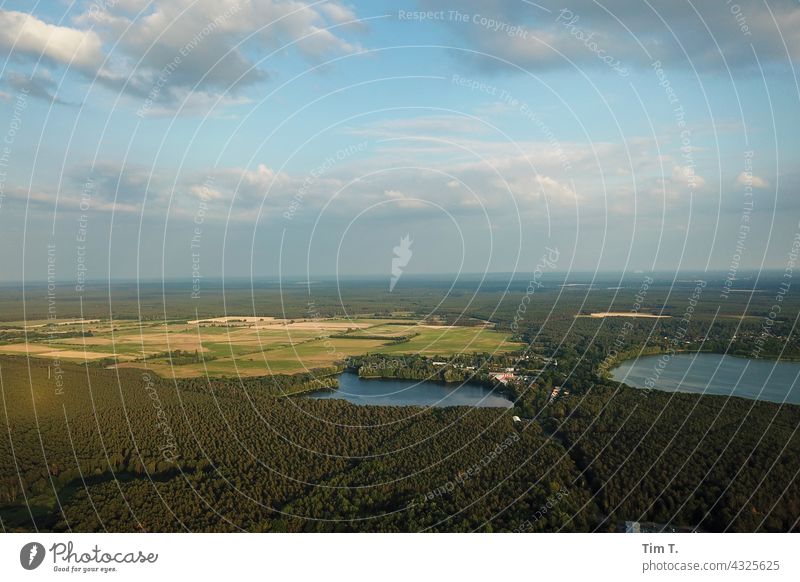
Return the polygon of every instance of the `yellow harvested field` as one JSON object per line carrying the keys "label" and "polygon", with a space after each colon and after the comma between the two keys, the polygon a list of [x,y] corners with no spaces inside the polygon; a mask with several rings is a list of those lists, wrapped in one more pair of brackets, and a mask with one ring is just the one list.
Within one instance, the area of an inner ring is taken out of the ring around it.
{"label": "yellow harvested field", "polygon": [[269,322],[282,323],[288,320],[279,319],[272,317],[237,316],[225,316],[227,317],[207,318],[208,319],[191,320],[186,323],[191,325],[204,324],[235,323],[267,323]]}
{"label": "yellow harvested field", "polygon": [[[72,337],[57,340],[59,344],[76,345],[98,346],[113,345],[116,341],[109,337]],[[115,343],[119,343],[118,339]]]}
{"label": "yellow harvested field", "polygon": [[26,343],[16,344],[0,345],[0,353],[4,353],[15,354],[24,353],[39,354],[51,351],[51,347],[45,344]]}
{"label": "yellow harvested field", "polygon": [[672,317],[668,315],[660,315],[644,313],[628,312],[600,312],[598,313],[594,313],[587,315],[578,315],[575,317],[607,318],[605,317],[620,317],[643,318],[658,319]]}
{"label": "yellow harvested field", "polygon": [[169,341],[198,341],[199,337],[197,333],[190,333],[172,332],[166,333],[162,330],[147,332],[143,330],[143,333],[127,334],[124,335],[116,334],[116,342],[144,342],[157,343]]}
{"label": "yellow harvested field", "polygon": [[373,322],[361,322],[325,320],[304,320],[302,321],[296,321],[292,324],[285,326],[289,329],[300,329],[336,331],[346,330],[350,328],[357,329],[365,329],[376,324]]}
{"label": "yellow harvested field", "polygon": [[101,321],[100,319],[76,319],[78,320],[58,321],[55,323],[60,326],[63,325],[75,325],[84,324],[97,323]]}
{"label": "yellow harvested field", "polygon": [[129,359],[133,359],[132,356],[128,356],[104,352],[98,352],[79,350],[58,350],[54,351],[51,351],[40,354],[43,357],[63,359],[69,359],[92,360],[113,357],[123,360]]}

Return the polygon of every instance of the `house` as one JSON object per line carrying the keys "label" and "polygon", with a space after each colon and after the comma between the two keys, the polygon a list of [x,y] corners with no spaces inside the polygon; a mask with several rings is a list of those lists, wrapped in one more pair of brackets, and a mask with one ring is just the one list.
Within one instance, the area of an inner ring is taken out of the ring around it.
{"label": "house", "polygon": [[493,372],[489,374],[490,377],[495,379],[503,384],[507,384],[510,381],[516,378],[513,373],[499,372]]}
{"label": "house", "polygon": [[521,418],[520,417],[515,415],[516,416],[512,416],[512,421],[515,423],[521,422]]}

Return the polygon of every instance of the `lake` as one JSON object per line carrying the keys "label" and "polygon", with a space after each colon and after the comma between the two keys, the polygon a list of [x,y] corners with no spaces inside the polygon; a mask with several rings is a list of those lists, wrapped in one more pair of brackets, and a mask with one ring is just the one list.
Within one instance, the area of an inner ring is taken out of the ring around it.
{"label": "lake", "polygon": [[647,379],[655,379],[655,389],[672,392],[683,392],[742,397],[749,399],[800,404],[800,363],[765,360],[754,360],[718,354],[674,354],[657,374],[656,367],[662,355],[648,356],[624,362],[612,370],[612,379],[639,388],[647,388]]}
{"label": "lake", "polygon": [[511,408],[514,404],[508,398],[496,391],[492,391],[477,384],[442,383],[429,381],[390,379],[362,379],[357,374],[347,372],[339,375],[339,389],[332,391],[319,391],[305,395],[317,399],[343,399],[355,404],[364,405],[397,406],[434,406],[439,407],[460,406]]}

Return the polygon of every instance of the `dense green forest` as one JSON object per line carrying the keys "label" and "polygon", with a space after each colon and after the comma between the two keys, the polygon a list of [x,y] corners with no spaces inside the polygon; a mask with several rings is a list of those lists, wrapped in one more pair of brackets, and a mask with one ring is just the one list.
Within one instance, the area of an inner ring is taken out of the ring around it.
{"label": "dense green forest", "polygon": [[[335,400],[320,401],[285,395],[308,388],[309,377],[282,377],[272,386],[268,380],[188,380],[175,383],[138,371],[64,365],[65,394],[57,395],[45,361],[2,358],[3,414],[11,429],[0,447],[0,514],[4,531],[242,531],[615,531],[623,520],[637,519],[714,531],[785,531],[797,528],[800,493],[796,478],[800,439],[794,434],[800,422],[798,407],[731,399],[652,392],[644,402],[640,391],[602,380],[540,407],[534,417],[515,423],[511,416],[521,409],[362,407]],[[520,395],[530,406],[547,401],[543,384]]]}

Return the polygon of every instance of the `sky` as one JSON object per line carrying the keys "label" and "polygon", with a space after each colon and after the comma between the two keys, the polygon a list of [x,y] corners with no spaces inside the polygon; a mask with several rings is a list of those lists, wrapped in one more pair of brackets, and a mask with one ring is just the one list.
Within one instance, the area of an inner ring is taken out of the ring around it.
{"label": "sky", "polygon": [[526,1],[317,2],[258,0],[0,1],[0,243],[3,281],[42,281],[50,274],[65,282],[127,278],[289,277],[389,275],[394,268],[410,274],[533,272],[544,256],[559,257],[547,267],[559,271],[652,271],[784,269],[800,229],[800,94],[796,63],[800,53],[800,4],[794,1],[684,0],[532,2]]}

